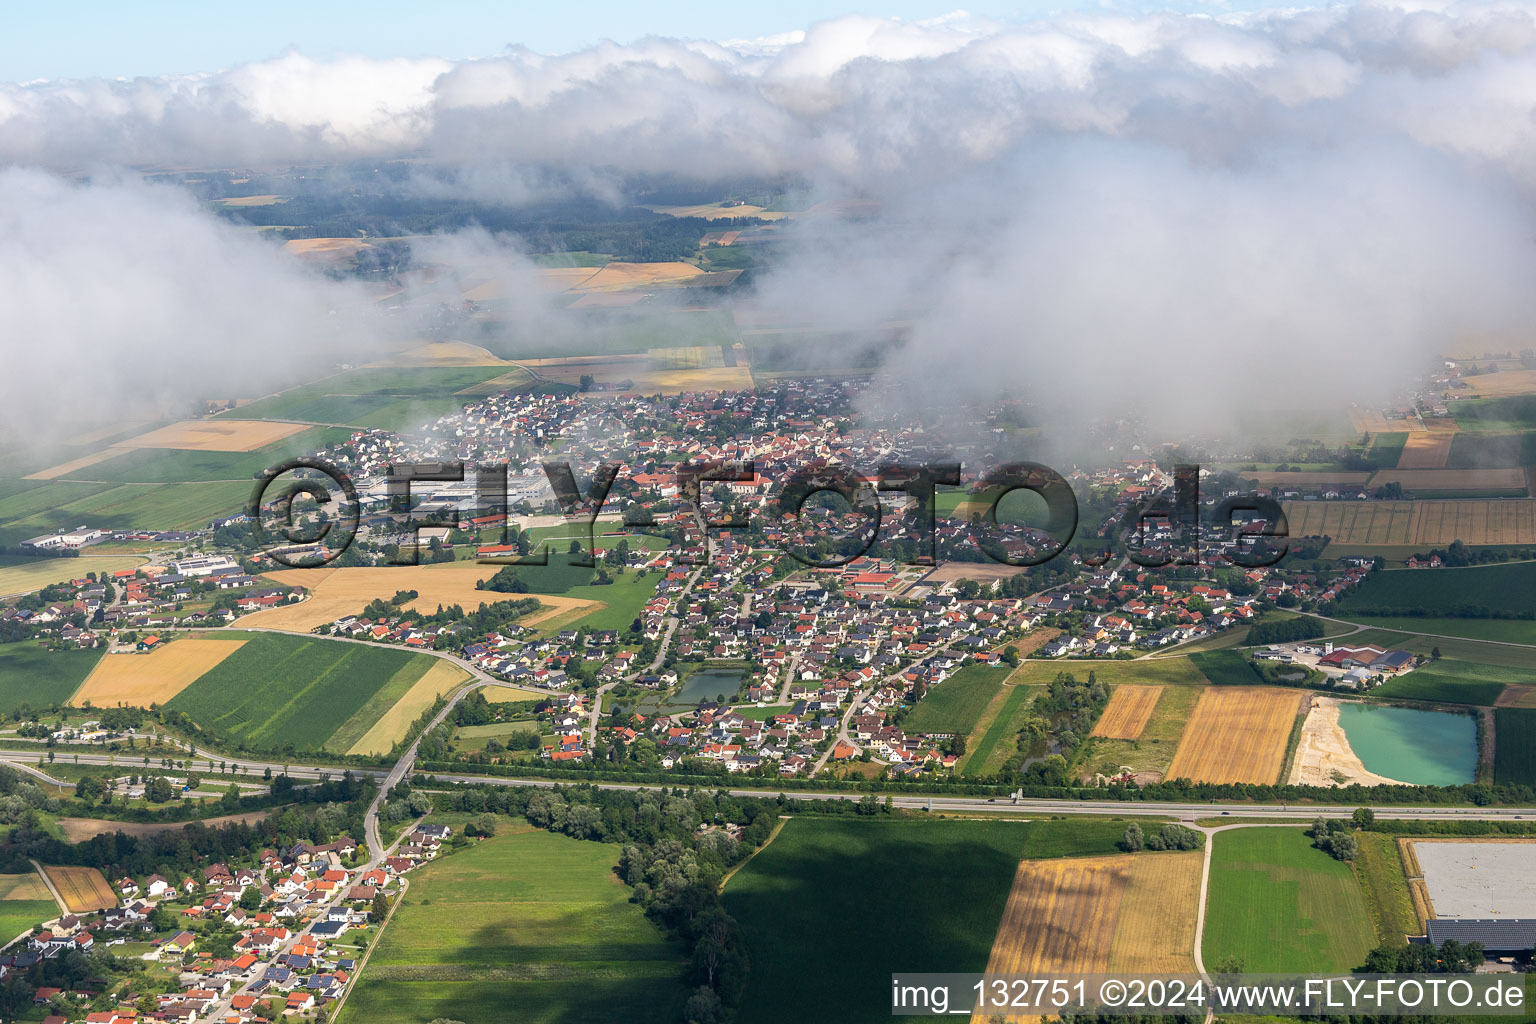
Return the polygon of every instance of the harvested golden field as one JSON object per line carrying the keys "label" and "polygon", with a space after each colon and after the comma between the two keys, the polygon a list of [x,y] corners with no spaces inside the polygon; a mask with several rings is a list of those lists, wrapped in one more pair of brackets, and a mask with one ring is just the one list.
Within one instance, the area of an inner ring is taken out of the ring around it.
{"label": "harvested golden field", "polygon": [[300,603],[267,609],[242,618],[241,625],[304,633],[349,614],[358,614],[374,598],[388,599],[401,590],[416,590],[419,596],[404,607],[419,611],[433,612],[438,605],[459,604],[469,611],[482,604],[537,596],[544,602],[544,596],[476,590],[475,583],[494,574],[500,567],[467,561],[416,566],[291,569],[263,574],[278,583],[306,588],[311,595]]}
{"label": "harvested golden field", "polygon": [[1416,419],[1387,419],[1379,410],[1352,408],[1348,414],[1356,434],[1392,432],[1417,432],[1423,430]]}
{"label": "harvested golden field", "polygon": [[237,650],[249,639],[242,634],[210,635],[177,639],[151,652],[105,655],[71,698],[71,703],[77,706],[90,705],[101,708],[123,705],[146,708],[152,704],[163,705],[182,690]]}
{"label": "harvested golden field", "polygon": [[544,607],[520,620],[520,624],[527,626],[537,626],[556,618],[566,616],[577,612],[584,615],[603,606],[603,602],[585,599],[540,594],[536,595]]}
{"label": "harvested golden field", "polygon": [[986,973],[1064,973],[1188,971],[1193,969],[1193,945],[1203,853],[1198,852],[1150,853],[1021,861],[987,964]]}
{"label": "harvested golden field", "polygon": [[188,450],[237,452],[253,451],[309,429],[308,424],[271,422],[255,420],[185,420],[146,433],[111,446],[115,449],[140,448],[162,448]]}
{"label": "harvested golden field", "polygon": [[792,213],[781,211],[767,211],[762,207],[744,204],[726,206],[718,203],[676,206],[651,206],[645,207],[653,212],[680,218],[696,218],[709,220],[739,218],[754,218],[766,220],[782,219],[791,217]]}
{"label": "harvested golden field", "polygon": [[990,974],[1091,973],[1106,971],[1133,855],[1020,861],[985,971]]}
{"label": "harvested golden field", "polygon": [[1536,370],[1522,370],[1501,371],[1487,374],[1476,374],[1460,378],[1466,388],[1448,389],[1449,394],[1471,395],[1477,397],[1505,397],[1529,394],[1536,394]]}
{"label": "harvested golden field", "polygon": [[435,367],[512,365],[482,347],[464,342],[427,342],[396,354],[387,359],[368,364],[369,367]]}
{"label": "harvested golden field", "polygon": [[40,558],[0,568],[0,598],[28,593],[50,585],[82,577],[93,571],[100,575],[132,568],[146,561],[143,557],[131,555],[109,556],[102,555],[73,558]]}
{"label": "harvested golden field", "polygon": [[1129,685],[1123,684],[1114,688],[1108,705],[1090,735],[1097,737],[1131,740],[1139,738],[1163,692],[1162,686]]}
{"label": "harvested golden field", "polygon": [[1450,455],[1453,438],[1452,433],[1441,433],[1416,432],[1410,434],[1399,457],[1397,468],[1408,470],[1444,468]]}
{"label": "harvested golden field", "polygon": [[1436,468],[1383,470],[1371,477],[1369,484],[1372,488],[1395,482],[1406,489],[1415,490],[1454,491],[1458,490],[1477,491],[1507,490],[1524,492],[1526,485],[1524,469],[1518,468],[1476,469],[1444,469]]}
{"label": "harvested golden field", "polygon": [[471,677],[470,673],[456,663],[439,658],[384,715],[346,753],[371,755],[386,753],[406,734],[413,723],[441,697],[446,695]]}
{"label": "harvested golden field", "polygon": [[1195,782],[1276,784],[1285,761],[1287,747],[1303,694],[1294,690],[1246,686],[1210,689],[1202,694],[1167,772],[1167,779],[1188,779]]}
{"label": "harvested golden field", "polygon": [[122,453],[123,449],[107,448],[96,452],[28,474],[22,479],[35,480],[50,480],[71,474],[114,457]]}
{"label": "harvested golden field", "polygon": [[283,196],[273,194],[223,198],[211,200],[216,204],[231,207],[254,207],[275,205],[286,201]]}
{"label": "harvested golden field", "polygon": [[[519,363],[546,379],[578,386],[583,375],[590,375],[600,384],[616,385],[627,380],[631,385],[624,390],[648,394],[675,394],[688,391],[727,390],[746,390],[752,387],[751,368],[745,365],[701,367],[690,369],[670,369],[656,366],[646,354],[593,356],[523,360]],[[605,392],[590,392],[589,397],[602,397]]]}
{"label": "harvested golden field", "polygon": [[1203,856],[1201,850],[1137,855],[1133,858],[1106,970],[1117,973],[1193,973],[1193,954]]}
{"label": "harvested golden field", "polygon": [[1386,545],[1413,546],[1425,550],[1431,547],[1444,547],[1458,539],[1469,545],[1515,544],[1536,544],[1536,499],[1483,499],[1362,502],[1344,501],[1283,503],[1292,536],[1327,536],[1340,545]]}
{"label": "harvested golden field", "polygon": [[288,240],[284,245],[285,251],[302,258],[320,262],[344,262],[350,259],[363,248],[372,246],[360,238],[331,238],[313,238]]}
{"label": "harvested golden field", "polygon": [[22,874],[0,875],[0,901],[11,900],[26,900],[53,901],[52,895],[35,871]]}
{"label": "harvested golden field", "polygon": [[633,263],[611,262],[575,286],[574,290],[582,292],[597,291],[625,290],[678,281],[705,273],[702,269],[692,264],[677,262],[649,263]]}
{"label": "harvested golden field", "polygon": [[91,912],[118,905],[117,897],[99,870],[95,868],[64,866],[44,866],[46,874],[63,899],[68,911],[78,914]]}

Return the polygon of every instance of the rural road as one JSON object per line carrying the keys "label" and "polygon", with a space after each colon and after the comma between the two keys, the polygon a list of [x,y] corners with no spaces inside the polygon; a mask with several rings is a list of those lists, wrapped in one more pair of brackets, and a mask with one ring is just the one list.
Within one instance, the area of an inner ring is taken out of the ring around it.
{"label": "rural road", "polygon": [[66,902],[40,863],[35,860],[29,860],[32,866],[49,891],[60,910],[61,915],[68,914],[69,910]]}

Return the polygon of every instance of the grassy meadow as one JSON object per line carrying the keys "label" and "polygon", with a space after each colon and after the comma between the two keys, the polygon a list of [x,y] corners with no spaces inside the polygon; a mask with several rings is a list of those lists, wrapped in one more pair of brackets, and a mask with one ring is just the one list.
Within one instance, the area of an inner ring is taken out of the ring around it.
{"label": "grassy meadow", "polygon": [[503,818],[502,834],[412,873],[410,889],[376,949],[342,1015],[342,1024],[425,1024],[439,1018],[470,1021],[516,1020],[528,1024],[597,1024],[615,1019],[616,1012],[635,1024],[674,1024],[686,997],[681,947],[669,942],[628,898],[629,891],[612,872],[619,855],[618,845],[584,842],[522,825],[509,827]]}
{"label": "grassy meadow", "polygon": [[39,708],[67,702],[104,654],[100,649],[90,650],[47,651],[31,640],[0,645],[0,713],[8,713],[23,707]]}
{"label": "grassy meadow", "polygon": [[1244,972],[1345,972],[1360,965],[1377,942],[1366,900],[1349,866],[1312,847],[1311,840],[1299,829],[1259,827],[1227,831],[1214,836],[1203,955],[1207,969],[1220,970],[1235,960]]}

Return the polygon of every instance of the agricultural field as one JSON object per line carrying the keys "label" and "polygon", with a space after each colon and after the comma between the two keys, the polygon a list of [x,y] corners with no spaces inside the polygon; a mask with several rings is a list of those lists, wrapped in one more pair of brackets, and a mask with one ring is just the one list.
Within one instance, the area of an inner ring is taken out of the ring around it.
{"label": "agricultural field", "polygon": [[1126,684],[1114,688],[1109,703],[1090,734],[1095,737],[1129,740],[1137,740],[1145,728],[1163,692],[1163,687]]}
{"label": "agricultural field", "polygon": [[146,708],[167,703],[185,688],[240,648],[251,634],[214,632],[204,635],[180,637],[148,653],[114,654],[103,656],[70,701],[74,705],[104,708],[122,705]]}
{"label": "agricultural field", "polygon": [[[265,577],[281,584],[306,588],[310,593],[304,601],[260,611],[239,620],[244,625],[303,633],[347,615],[359,614],[373,599],[388,599],[401,590],[416,590],[419,596],[404,607],[430,613],[440,606],[460,605],[467,610],[501,601],[524,599],[531,595],[478,590],[474,584],[495,575],[499,567],[470,561],[405,566],[290,569],[266,573]],[[532,589],[537,577],[553,568],[530,567],[522,573]]]}
{"label": "agricultural field", "polygon": [[[325,747],[377,693],[403,672],[414,683],[425,672],[430,656],[341,641],[260,633],[180,692],[165,707],[186,714],[200,726],[237,747],[262,750],[317,749]],[[365,730],[358,729],[352,744]]]}
{"label": "agricultural field", "polygon": [[57,917],[60,912],[57,904],[40,877],[34,871],[21,874],[0,875],[0,945],[7,943],[17,936],[43,922]]}
{"label": "agricultural field", "polygon": [[84,556],[76,558],[38,558],[22,556],[0,556],[0,597],[8,597],[36,591],[50,585],[84,577],[88,572],[95,572],[99,576],[135,567],[146,560],[140,557],[129,555],[113,556]]}
{"label": "agricultural field", "polygon": [[1463,608],[1484,608],[1496,612],[1536,614],[1536,562],[1513,562],[1460,568],[1412,569],[1390,570],[1372,573],[1337,604],[1341,617],[1359,609],[1365,614],[1386,616],[1441,615]]}
{"label": "agricultural field", "polygon": [[1083,761],[1084,773],[1101,773],[1111,777],[1126,767],[1137,773],[1156,773],[1157,778],[1164,778],[1197,703],[1209,687],[1201,685],[1166,685],[1140,735],[1134,740],[1111,739],[1099,737],[1090,738]]}
{"label": "agricultural field", "polygon": [[1314,848],[1301,829],[1258,827],[1225,831],[1212,837],[1212,861],[1202,957],[1208,969],[1219,971],[1233,965],[1246,972],[1283,972],[1316,973],[1347,971],[1360,965],[1377,941],[1365,899],[1349,866]]}
{"label": "agricultural field", "polygon": [[1536,785],[1536,709],[1501,707],[1494,710],[1496,746],[1494,771],[1496,783]]}
{"label": "agricultural field", "polygon": [[1381,943],[1400,946],[1406,943],[1407,936],[1422,934],[1399,853],[1396,837],[1386,834],[1364,831],[1356,833],[1359,849],[1355,868],[1376,934]]}
{"label": "agricultural field", "polygon": [[[1513,645],[1505,651],[1519,651],[1524,647],[1536,645],[1536,621],[1525,619],[1399,617],[1352,614],[1350,620],[1383,630],[1406,631],[1422,634],[1426,645],[1442,647],[1442,654],[1449,649],[1447,644],[1457,639],[1487,642],[1481,646],[1491,647],[1498,644]],[[1499,657],[1494,654],[1479,656],[1478,660]]]}
{"label": "agricultural field", "polygon": [[1467,499],[1463,500],[1282,502],[1292,536],[1327,536],[1339,545],[1407,545],[1426,551],[1432,547],[1446,547],[1457,539],[1468,545],[1536,544],[1536,499]]}
{"label": "agricultural field", "polygon": [[[669,352],[689,352],[693,349],[654,349],[646,353],[531,359],[521,362],[541,378],[575,386],[579,384],[582,376],[590,375],[600,384],[612,385],[628,379],[633,384],[626,391],[647,394],[676,394],[688,391],[715,390],[747,390],[753,386],[750,369],[743,360],[735,365],[723,365],[719,349],[715,347],[715,365],[689,366],[685,364],[694,360],[663,355]],[[615,392],[590,392],[595,397]]]}
{"label": "agricultural field", "polygon": [[1097,681],[1112,685],[1132,684],[1151,685],[1171,685],[1206,684],[1209,680],[1189,657],[1168,657],[1143,660],[1030,660],[1022,663],[1011,680],[1017,683],[1044,684],[1053,681],[1057,674],[1064,672],[1084,681],[1092,671]]}
{"label": "agricultural field", "polygon": [[1191,654],[1189,659],[1211,683],[1219,685],[1251,685],[1261,680],[1248,656],[1238,651],[1224,649]]}
{"label": "agricultural field", "polygon": [[426,342],[400,352],[386,359],[369,364],[367,368],[478,366],[511,366],[508,361],[496,356],[484,347],[460,341]]}
{"label": "agricultural field", "polygon": [[[1522,369],[1518,370],[1500,370],[1492,373],[1474,374],[1460,378],[1460,382],[1465,385],[1464,390],[1479,398],[1499,398],[1532,394],[1536,394],[1536,371]],[[1474,404],[1463,401],[1457,404],[1458,418],[1463,405]],[[1467,418],[1472,423],[1478,418],[1475,414]]]}
{"label": "agricultural field", "polygon": [[1444,658],[1387,681],[1371,693],[1380,697],[1490,706],[1497,702],[1507,685],[1518,680],[1532,678],[1529,671],[1476,664],[1448,658]]}
{"label": "agricultural field", "polygon": [[[252,482],[248,480],[159,483],[87,484],[87,494],[8,521],[0,525],[0,544],[13,544],[43,533],[73,528],[83,523],[105,529],[178,529],[205,528],[214,517],[243,510],[251,495]],[[39,489],[41,493],[66,484],[60,480]],[[45,500],[46,492],[34,497],[31,492],[18,497]]]}
{"label": "agricultural field", "polygon": [[[420,677],[401,690],[410,673],[403,670],[390,680],[353,718],[368,727],[365,733],[345,748],[344,753],[370,755],[385,754],[408,733],[411,725],[441,697],[445,697],[460,685],[471,678],[470,674],[456,663],[442,659],[431,659],[432,663]],[[332,749],[341,751],[349,730],[343,726],[328,744]]]}
{"label": "agricultural field", "polygon": [[66,703],[104,655],[100,649],[49,651],[30,641],[0,645],[0,713],[9,713],[24,707],[37,709]]}
{"label": "agricultural field", "polygon": [[410,429],[462,407],[469,399],[458,394],[508,371],[500,364],[386,368],[374,367],[346,371],[245,404],[220,414],[215,420],[291,420],[322,424],[391,429]]}
{"label": "agricultural field", "polygon": [[625,1019],[640,1024],[674,1024],[689,991],[683,982],[685,949],[668,941],[629,899],[629,891],[612,872],[620,851],[618,845],[581,841],[504,821],[496,837],[414,872],[410,889],[376,948],[343,1012],[340,1024],[425,1024],[436,1019],[483,1021],[508,1019],[509,1008],[516,1007],[515,1019],[528,1024],[595,1024],[613,1019],[614,1006],[625,1006]]}
{"label": "agricultural field", "polygon": [[1192,851],[1021,861],[989,957],[986,973],[1025,974],[1124,972],[1194,972],[1193,951],[1203,853]]}
{"label": "agricultural field", "polygon": [[964,777],[973,778],[996,773],[1016,749],[1013,740],[1021,726],[1021,718],[1026,712],[1033,691],[1029,686],[1009,685],[999,690],[974,727],[968,740],[967,753],[961,772]]}
{"label": "agricultural field", "polygon": [[946,733],[969,734],[1012,670],[1005,666],[968,664],[940,683],[930,686],[927,692],[903,721],[903,728],[910,733]]}
{"label": "agricultural field", "polygon": [[1375,488],[1394,482],[1419,497],[1454,496],[1458,493],[1485,497],[1499,493],[1520,497],[1527,496],[1527,483],[1523,469],[1518,466],[1499,469],[1460,469],[1404,468],[1380,471],[1371,476],[1368,487]]}
{"label": "agricultural field", "polygon": [[1299,691],[1261,687],[1211,689],[1202,694],[1168,769],[1168,778],[1215,783],[1276,783],[1284,763],[1288,743],[1303,696]]}
{"label": "agricultural field", "polygon": [[118,905],[118,898],[100,871],[95,868],[45,865],[44,869],[48,877],[63,899],[69,911],[78,914],[86,913]]}
{"label": "agricultural field", "polygon": [[[723,893],[724,907],[741,923],[753,969],[738,1014],[739,1024],[780,1024],[784,1021],[884,1022],[890,1020],[889,991],[891,971],[918,964],[926,971],[979,972],[984,969],[1021,858],[1100,855],[1114,852],[1125,823],[1110,821],[969,821],[938,819],[825,819],[797,817],[787,821],[777,837],[733,876]],[[899,946],[871,939],[869,924],[890,914],[892,892],[898,892],[903,937]]]}

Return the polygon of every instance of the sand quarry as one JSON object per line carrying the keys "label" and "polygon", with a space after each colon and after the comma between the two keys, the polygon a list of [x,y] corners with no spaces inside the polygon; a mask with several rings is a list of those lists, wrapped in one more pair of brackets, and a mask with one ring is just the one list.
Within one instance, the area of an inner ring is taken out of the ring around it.
{"label": "sand quarry", "polygon": [[1305,720],[1289,780],[1292,785],[1327,786],[1357,784],[1368,786],[1405,784],[1369,771],[1354,753],[1340,722],[1340,700],[1334,697],[1312,697],[1312,705]]}

